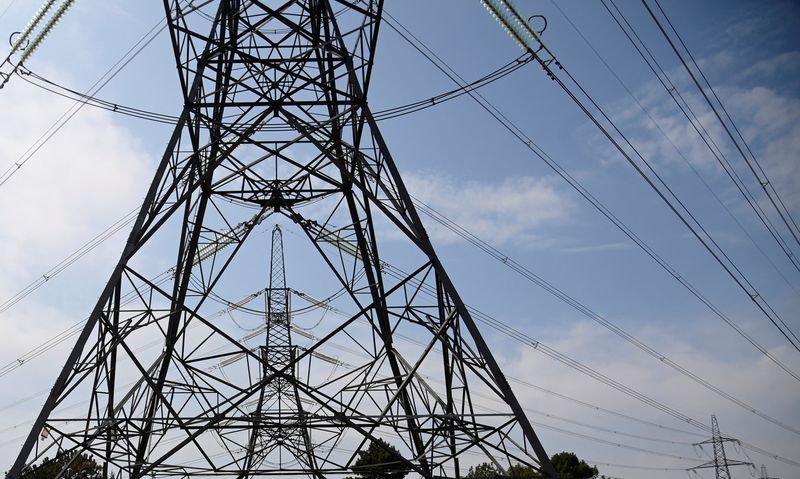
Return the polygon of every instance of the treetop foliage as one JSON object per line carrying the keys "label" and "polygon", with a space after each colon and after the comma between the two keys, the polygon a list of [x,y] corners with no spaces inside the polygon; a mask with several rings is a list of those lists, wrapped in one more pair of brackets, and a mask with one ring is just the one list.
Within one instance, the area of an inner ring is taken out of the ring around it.
{"label": "treetop foliage", "polygon": [[355,462],[351,468],[357,477],[365,479],[402,479],[408,474],[409,469],[402,459],[402,456],[397,449],[381,439],[375,441],[371,441],[367,449],[358,453],[359,457]]}
{"label": "treetop foliage", "polygon": [[[598,468],[590,466],[584,461],[579,459],[574,453],[568,452],[561,452],[551,456],[551,461],[556,471],[559,475],[560,479],[593,479],[598,477]],[[465,478],[468,479],[483,479],[526,478],[545,478],[546,476],[532,468],[521,464],[512,465],[506,469],[505,475],[498,467],[491,463],[483,463],[470,468]]]}
{"label": "treetop foliage", "polygon": [[61,477],[65,479],[106,479],[103,473],[102,467],[92,457],[87,454],[81,454],[76,457],[76,453],[72,453],[56,457],[52,459],[45,457],[41,463],[27,468],[23,470],[21,475],[27,479],[55,479],[64,469],[64,473]]}

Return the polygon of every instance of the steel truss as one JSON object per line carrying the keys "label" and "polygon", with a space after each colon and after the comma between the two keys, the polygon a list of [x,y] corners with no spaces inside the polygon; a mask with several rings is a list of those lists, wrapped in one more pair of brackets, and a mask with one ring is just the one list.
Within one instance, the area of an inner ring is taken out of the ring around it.
{"label": "steel truss", "polygon": [[[185,105],[122,254],[8,476],[24,478],[28,466],[46,457],[90,454],[118,477],[300,475],[309,478],[348,475],[359,451],[380,438],[398,449],[397,467],[422,477],[462,477],[469,465],[491,461],[502,469],[518,462],[556,476],[546,454],[497,363],[437,257],[368,106],[367,97],[381,15],[382,1],[308,0],[226,0],[199,2],[164,0]],[[323,277],[339,291],[324,301],[306,299],[311,307],[338,312],[338,317],[323,316],[311,330],[300,330],[289,322],[289,296],[282,265],[272,264],[271,287],[250,292],[268,263],[256,232],[282,217],[308,247],[302,272],[311,281]],[[239,338],[236,315],[260,317],[261,325]],[[248,306],[263,295],[264,311]],[[496,401],[491,408],[478,404],[478,397]],[[169,268],[163,272],[165,251],[169,253]],[[293,344],[290,331],[304,341]],[[388,237],[379,249],[377,236]]]}
{"label": "steel truss", "polygon": [[712,438],[695,444],[695,446],[700,446],[710,444],[713,446],[713,459],[707,462],[689,469],[689,471],[696,471],[700,469],[714,469],[716,479],[732,479],[729,466],[748,466],[756,469],[752,463],[729,459],[726,454],[724,444],[727,442],[739,444],[738,440],[721,435],[716,416],[712,414],[711,418],[712,422]]}

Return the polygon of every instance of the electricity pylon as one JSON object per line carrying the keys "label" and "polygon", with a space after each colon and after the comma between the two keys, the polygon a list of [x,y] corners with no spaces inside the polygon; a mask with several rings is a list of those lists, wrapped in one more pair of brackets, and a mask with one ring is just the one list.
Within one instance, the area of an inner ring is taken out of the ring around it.
{"label": "electricity pylon", "polygon": [[758,479],[778,479],[780,478],[769,476],[769,475],[767,471],[766,465],[762,464],[760,470],[760,478]]}
{"label": "electricity pylon", "polygon": [[[260,390],[248,443],[245,470],[256,469],[260,463],[273,455],[277,455],[278,469],[282,468],[286,461],[297,460],[308,470],[318,475],[309,434],[306,428],[306,419],[296,382],[296,367],[292,360],[297,357],[297,349],[292,343],[290,297],[286,282],[282,235],[280,228],[277,224],[272,230],[272,238],[269,287],[265,295],[266,319],[265,343],[261,348],[261,357],[270,368],[286,372],[269,382]],[[263,423],[271,423],[278,426],[262,428]],[[268,375],[271,369],[263,368],[262,375]],[[290,455],[281,454],[285,449]]]}
{"label": "electricity pylon", "polygon": [[742,465],[754,467],[752,463],[728,459],[725,450],[724,445],[726,442],[739,443],[736,439],[726,437],[721,435],[716,416],[712,414],[711,418],[712,422],[712,438],[695,444],[695,446],[701,446],[707,444],[711,444],[713,448],[713,459],[710,461],[695,467],[688,469],[691,471],[695,471],[699,469],[704,469],[713,468],[715,471],[715,479],[731,479],[730,466],[738,466]]}
{"label": "electricity pylon", "polygon": [[[119,477],[278,476],[335,477],[350,474],[359,450],[382,440],[397,449],[395,467],[426,478],[463,476],[468,465],[489,461],[502,469],[520,463],[557,476],[521,406],[433,248],[368,105],[367,97],[382,9],[382,1],[306,0],[163,0],[185,105],[122,253],[8,475],[17,479],[44,457],[68,458],[87,453]],[[315,288],[331,288],[324,307],[339,316],[323,315],[310,331],[290,323],[285,284],[251,292],[267,261],[257,233],[266,223],[282,218],[304,240],[291,243],[304,249],[299,277]],[[237,314],[268,320],[241,338]],[[265,311],[249,306],[255,298],[267,295]],[[293,345],[287,331],[304,342]],[[275,411],[276,400],[289,409]]]}

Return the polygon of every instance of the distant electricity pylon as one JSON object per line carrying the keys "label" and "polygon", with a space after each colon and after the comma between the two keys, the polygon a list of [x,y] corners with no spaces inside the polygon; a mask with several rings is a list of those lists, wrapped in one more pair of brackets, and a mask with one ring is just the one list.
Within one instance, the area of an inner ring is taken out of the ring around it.
{"label": "distant electricity pylon", "polygon": [[705,463],[689,469],[691,471],[695,471],[699,469],[715,469],[715,479],[731,479],[730,466],[739,466],[743,465],[755,468],[752,463],[728,459],[726,455],[724,444],[727,442],[735,443],[739,443],[738,439],[729,438],[721,435],[716,416],[712,414],[711,418],[712,424],[712,438],[695,444],[695,446],[700,446],[710,444],[713,446],[713,459]]}
{"label": "distant electricity pylon", "polygon": [[[184,106],[121,256],[9,472],[10,479],[23,477],[46,456],[65,468],[82,454],[89,455],[116,477],[339,477],[351,474],[361,451],[373,444],[385,444],[393,459],[383,466],[428,478],[463,477],[470,465],[489,461],[502,470],[518,463],[557,476],[520,403],[435,252],[367,102],[382,9],[380,0],[163,0]],[[293,284],[330,292],[322,301],[305,297],[305,310],[320,316],[314,326],[304,329],[296,325],[285,280],[280,230],[273,230],[272,255],[256,233],[274,220],[301,238],[291,244],[303,261],[293,262]],[[263,288],[266,265],[270,265],[270,288]],[[250,303],[264,296],[264,308]]]}
{"label": "distant electricity pylon", "polygon": [[760,470],[760,478],[758,479],[779,479],[779,478],[771,476],[769,476],[767,470],[766,465],[762,464]]}

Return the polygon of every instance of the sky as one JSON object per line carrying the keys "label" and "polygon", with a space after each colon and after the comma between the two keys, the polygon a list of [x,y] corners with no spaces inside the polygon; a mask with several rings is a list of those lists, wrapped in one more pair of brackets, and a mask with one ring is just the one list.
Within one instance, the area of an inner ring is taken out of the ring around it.
{"label": "sky", "polygon": [[[411,193],[506,255],[681,366],[783,424],[800,429],[800,386],[705,306],[467,96],[379,125]],[[548,18],[543,40],[562,63],[608,113],[790,327],[800,332],[800,276],[599,2],[517,0],[522,12]],[[0,188],[0,300],[4,302],[140,203],[171,128],[86,107],[80,110]],[[728,317],[792,371],[800,371],[800,357],[710,255],[540,67],[531,63],[479,91]],[[609,378],[707,424],[715,413],[723,434],[800,462],[800,435],[757,416],[679,374],[423,216],[438,253],[465,302]],[[793,1],[674,1],[661,2],[793,216],[800,215],[800,9]],[[482,330],[549,453],[572,451],[614,477],[685,478],[686,469],[708,459],[708,450],[690,445],[706,439],[705,433],[484,326]],[[41,76],[85,92],[148,30],[164,19],[160,2],[79,0],[26,65]],[[8,363],[85,317],[106,281],[125,239],[125,228],[0,315],[0,366]],[[467,80],[476,79],[521,55],[519,49],[476,0],[386,1],[386,10]],[[369,102],[374,111],[426,98],[454,88],[453,83],[388,27],[381,28]],[[68,341],[0,378],[0,464],[9,463],[69,350]],[[0,170],[16,164],[72,103],[14,77],[0,92]],[[177,115],[182,105],[168,38],[162,33],[96,95],[129,106]],[[768,201],[639,1],[616,2],[766,210]],[[18,31],[32,15],[37,2],[0,0],[0,35]],[[754,452],[730,447],[729,457],[766,465],[772,477],[800,476],[800,468]],[[287,264],[303,261],[287,235]],[[304,281],[288,267],[287,281]],[[743,467],[733,477],[750,477]]]}

